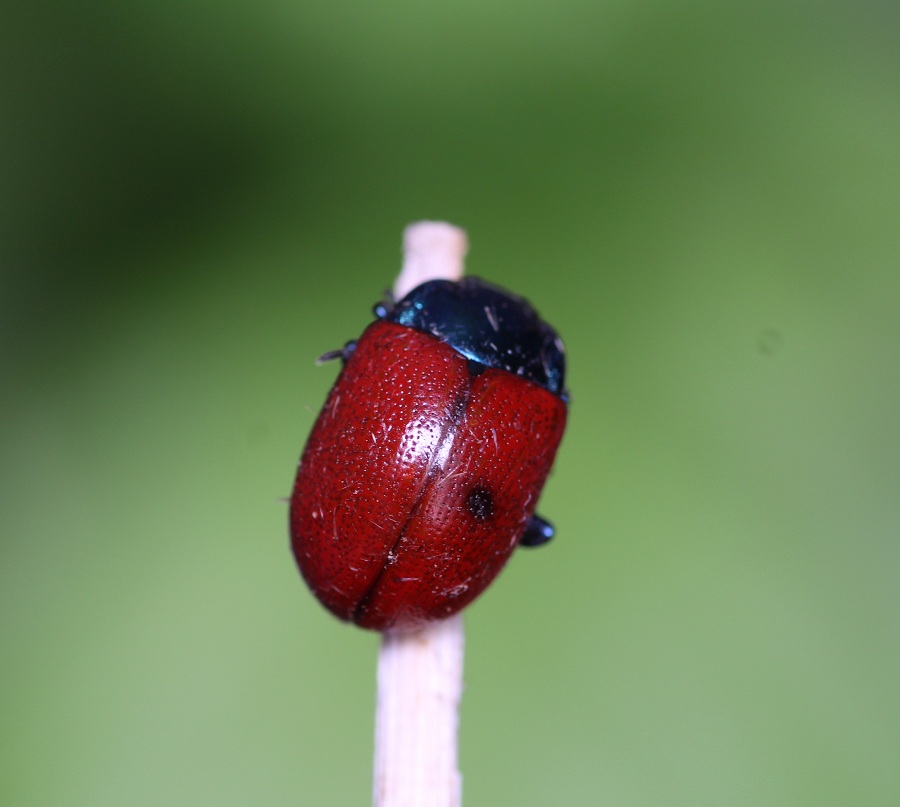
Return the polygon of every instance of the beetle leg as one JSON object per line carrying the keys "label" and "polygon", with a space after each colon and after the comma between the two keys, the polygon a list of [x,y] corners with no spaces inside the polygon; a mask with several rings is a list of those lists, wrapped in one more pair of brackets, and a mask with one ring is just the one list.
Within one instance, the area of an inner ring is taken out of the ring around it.
{"label": "beetle leg", "polygon": [[520,541],[520,545],[529,548],[543,545],[553,538],[555,534],[555,528],[548,522],[535,514],[531,516]]}
{"label": "beetle leg", "polygon": [[396,300],[393,294],[390,290],[385,290],[382,300],[374,305],[372,310],[374,315],[379,319],[385,319],[392,313],[396,305]]}
{"label": "beetle leg", "polygon": [[319,365],[340,358],[343,364],[347,362],[355,350],[357,344],[355,340],[350,340],[340,349],[326,352],[316,359],[316,364]]}

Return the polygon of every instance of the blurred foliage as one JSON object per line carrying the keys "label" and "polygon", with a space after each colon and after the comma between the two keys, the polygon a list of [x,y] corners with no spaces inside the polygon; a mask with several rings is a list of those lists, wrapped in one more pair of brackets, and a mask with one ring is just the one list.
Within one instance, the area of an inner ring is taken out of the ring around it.
{"label": "blurred foliage", "polygon": [[401,227],[418,218],[447,218],[471,233],[470,270],[529,296],[568,342],[573,399],[571,426],[541,506],[560,532],[549,548],[520,555],[470,613],[461,743],[466,805],[898,805],[900,643],[897,638],[900,559],[900,248],[900,17],[892,3],[492,3],[78,2],[56,5],[7,0],[0,7],[0,447],[0,802],[8,806],[365,804],[369,800],[375,637],[334,622],[303,588],[287,549],[284,504],[302,443],[335,372],[311,359],[358,333],[398,268]]}

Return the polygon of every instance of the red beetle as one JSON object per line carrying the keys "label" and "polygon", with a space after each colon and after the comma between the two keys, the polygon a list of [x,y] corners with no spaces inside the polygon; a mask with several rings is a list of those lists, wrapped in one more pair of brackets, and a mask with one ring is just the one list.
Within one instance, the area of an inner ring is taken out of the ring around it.
{"label": "red beetle", "polygon": [[536,546],[552,538],[554,528],[533,513],[565,428],[568,397],[564,387],[565,359],[562,341],[525,300],[471,276],[460,281],[436,280],[422,284],[397,303],[377,305],[376,318],[357,341],[323,358],[343,358],[344,366],[315,424],[302,456],[291,500],[290,523],[293,550],[302,575],[323,605],[339,618],[373,630],[408,629],[455,614],[478,596],[493,580],[518,544]]}

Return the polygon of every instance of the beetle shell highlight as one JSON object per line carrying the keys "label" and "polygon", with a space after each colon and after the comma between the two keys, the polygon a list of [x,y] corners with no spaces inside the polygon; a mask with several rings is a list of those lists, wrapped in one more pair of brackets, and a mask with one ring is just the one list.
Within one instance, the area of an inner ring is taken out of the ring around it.
{"label": "beetle shell highlight", "polygon": [[[519,367],[505,345],[519,343],[507,333],[499,351],[479,347],[478,323],[463,326],[464,335],[474,338],[476,357],[460,353],[458,336],[425,332],[421,323],[402,324],[404,305],[431,284],[424,284],[394,306],[375,308],[379,316],[345,355],[346,362],[314,426],[301,459],[291,501],[290,522],[293,551],[303,577],[323,605],[339,618],[375,630],[411,629],[458,612],[478,596],[501,570],[531,522],[536,502],[551,467],[566,424],[566,401],[562,389],[562,346],[554,331],[539,321],[527,302],[472,277],[451,285],[451,297],[459,289],[476,304],[499,294],[544,327],[541,345],[550,339],[558,350],[559,378],[548,383],[538,367],[517,373],[490,363]],[[435,323],[459,327],[459,317],[440,292],[436,303],[418,307],[418,316],[433,331]],[[498,332],[507,320],[517,330],[515,321],[487,308],[488,330]],[[542,384],[530,379],[537,373]]]}

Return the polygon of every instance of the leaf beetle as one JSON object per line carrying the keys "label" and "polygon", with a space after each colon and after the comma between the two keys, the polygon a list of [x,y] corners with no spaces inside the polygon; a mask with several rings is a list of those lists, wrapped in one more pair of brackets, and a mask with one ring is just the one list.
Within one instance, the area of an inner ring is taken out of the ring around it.
{"label": "leaf beetle", "polygon": [[473,276],[458,281],[434,280],[422,284],[398,301],[389,300],[374,307],[375,319],[358,340],[321,358],[342,360],[343,367],[314,425],[300,461],[290,503],[290,529],[293,553],[303,577],[322,604],[340,619],[374,630],[412,629],[458,612],[478,596],[498,574],[517,545],[538,546],[553,537],[553,527],[533,512],[566,426],[565,353],[561,339],[525,299]]}

